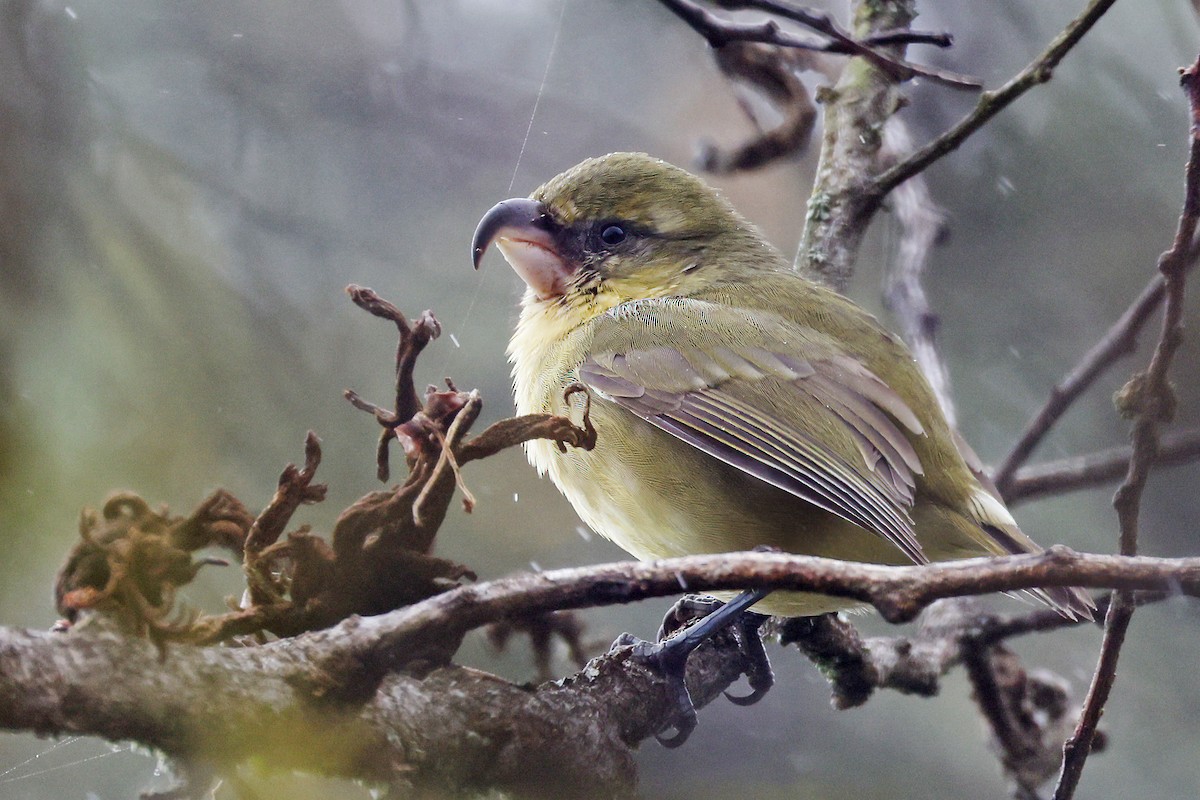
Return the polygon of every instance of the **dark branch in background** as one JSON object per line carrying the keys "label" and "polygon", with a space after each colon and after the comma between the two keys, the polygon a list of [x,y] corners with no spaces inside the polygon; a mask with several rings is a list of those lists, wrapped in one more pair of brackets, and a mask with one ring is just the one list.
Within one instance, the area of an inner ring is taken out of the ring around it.
{"label": "dark branch in background", "polygon": [[[1119,487],[1113,500],[1120,526],[1120,553],[1126,556],[1137,555],[1139,517],[1143,492],[1157,456],[1161,426],[1173,420],[1177,400],[1169,379],[1169,369],[1183,337],[1183,305],[1187,271],[1192,263],[1191,253],[1200,221],[1200,58],[1181,72],[1181,84],[1188,99],[1191,120],[1189,157],[1186,169],[1183,207],[1172,246],[1159,258],[1158,269],[1165,282],[1165,310],[1159,340],[1147,370],[1135,374],[1117,396],[1118,409],[1134,421],[1131,437],[1133,450],[1125,482]],[[1098,663],[1076,730],[1064,747],[1062,770],[1054,796],[1055,800],[1071,800],[1091,748],[1100,716],[1115,680],[1117,661],[1135,607],[1128,592],[1116,591],[1105,619],[1105,632]]]}
{"label": "dark branch in background", "polygon": [[914,43],[929,44],[947,48],[953,42],[948,34],[919,32],[892,29],[857,38],[837,25],[828,15],[789,3],[766,0],[715,0],[714,4],[725,9],[759,9],[796,22],[824,36],[824,40],[805,39],[788,33],[773,19],[757,23],[742,23],[719,17],[691,0],[658,0],[705,38],[712,47],[719,48],[736,41],[755,42],[814,51],[859,56],[869,61],[894,80],[902,82],[921,76],[955,88],[975,90],[981,85],[977,79],[934,68],[912,64],[880,49]]}
{"label": "dark branch in background", "polygon": [[758,131],[756,137],[726,152],[709,142],[702,142],[696,161],[698,168],[716,174],[723,174],[759,168],[780,158],[801,152],[807,147],[818,117],[817,109],[806,86],[796,73],[812,66],[815,60],[811,53],[757,43],[732,42],[712,51],[718,67],[735,85],[746,84],[761,91],[782,116],[782,120],[773,128],[763,129],[749,99],[738,93],[739,107]]}
{"label": "dark branch in background", "polygon": [[[1098,487],[1120,480],[1126,475],[1133,452],[1132,445],[1124,445],[1089,454],[1071,457],[1021,468],[1008,483],[1004,498],[1009,506],[1046,496],[1063,494],[1067,492]],[[1159,442],[1155,465],[1161,467],[1175,466],[1193,463],[1200,459],[1200,428],[1164,434]]]}

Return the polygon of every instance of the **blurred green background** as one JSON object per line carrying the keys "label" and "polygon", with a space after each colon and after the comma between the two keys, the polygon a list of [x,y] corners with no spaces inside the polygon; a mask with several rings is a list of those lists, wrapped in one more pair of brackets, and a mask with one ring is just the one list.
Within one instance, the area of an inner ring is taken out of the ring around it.
{"label": "blurred green background", "polygon": [[[375,424],[340,397],[347,386],[381,402],[389,396],[392,330],[352,307],[341,290],[350,282],[372,286],[413,314],[431,307],[447,333],[425,353],[417,378],[481,389],[487,423],[511,412],[505,346],[521,284],[496,258],[474,274],[466,251],[476,221],[496,200],[522,193],[585,157],[621,149],[643,150],[687,166],[701,139],[733,144],[752,132],[700,39],[651,0],[215,0],[201,4],[156,0],[7,0],[0,9],[0,490],[0,624],[46,628],[55,620],[50,588],[60,559],[75,540],[78,511],[125,487],[182,514],[220,485],[258,509],[268,500],[282,465],[300,459],[307,429],[323,437],[329,500],[296,517],[323,532],[354,498],[373,488]],[[988,462],[998,460],[1053,385],[1148,281],[1177,219],[1188,121],[1175,70],[1195,57],[1200,29],[1188,2],[1121,2],[1044,86],[927,173],[936,200],[948,210],[951,238],[933,254],[928,282],[951,368],[963,431]],[[682,750],[641,749],[643,795],[658,798],[1006,797],[960,674],[932,701],[882,694],[854,712],[832,712],[823,678],[795,653],[774,651],[778,688],[751,710],[719,702],[701,712],[699,730]],[[1087,766],[1080,798],[1180,798],[1200,795],[1197,607],[1181,599],[1138,613],[1105,721],[1112,747]],[[585,533],[568,505],[512,451],[466,471],[480,505],[472,516],[453,510],[439,538],[439,553],[475,567],[482,577],[625,558],[618,549]],[[86,739],[53,743],[27,735],[0,734],[0,798],[127,798],[164,781],[151,755]],[[1039,52],[1082,2],[938,3],[921,3],[920,28],[952,30],[958,45],[948,53],[915,48],[911,57],[983,77],[994,88]],[[798,241],[814,159],[811,153],[758,173],[713,181],[786,252]],[[1017,517],[1037,540],[1104,552],[1116,547],[1108,488],[1018,508]],[[1148,490],[1142,540],[1146,554],[1196,554],[1197,468],[1161,472]],[[1071,412],[1037,457],[1082,453],[1124,441],[1126,430],[1108,401],[1135,364],[1127,361]],[[1100,636],[1084,629],[1019,643],[1028,665],[1055,668],[1082,694]],[[917,82],[903,116],[920,142],[971,108],[973,96]],[[851,293],[874,310],[898,229],[885,213],[873,228]],[[589,637],[606,642],[624,629],[650,636],[667,601],[588,613]],[[345,784],[249,774],[262,797],[365,797],[366,790]],[[214,611],[241,589],[236,568],[207,570],[183,599]],[[474,637],[461,659],[524,681],[532,669],[521,647],[499,656]],[[1196,342],[1189,336],[1177,365],[1182,425],[1197,421]]]}

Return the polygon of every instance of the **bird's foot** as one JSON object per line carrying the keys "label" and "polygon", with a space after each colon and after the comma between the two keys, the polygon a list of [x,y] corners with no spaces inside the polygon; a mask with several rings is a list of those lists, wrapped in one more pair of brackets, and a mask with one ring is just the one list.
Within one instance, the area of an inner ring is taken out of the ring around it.
{"label": "bird's foot", "polygon": [[761,627],[769,617],[752,611],[747,611],[734,623],[732,629],[738,642],[739,648],[746,661],[747,666],[744,672],[751,690],[749,694],[743,696],[733,695],[728,691],[722,692],[728,700],[739,706],[753,705],[763,698],[772,687],[774,682],[773,671],[759,632]]}
{"label": "bird's foot", "polygon": [[696,710],[685,680],[687,658],[695,647],[685,648],[675,644],[679,639],[672,639],[662,642],[647,642],[625,632],[613,642],[613,648],[632,646],[631,657],[648,665],[663,677],[675,711],[670,724],[676,729],[673,735],[664,735],[661,731],[655,734],[655,738],[663,747],[676,748],[686,741],[697,726]]}
{"label": "bird's foot", "polygon": [[[686,597],[673,606],[664,621],[659,633],[660,641],[653,643],[638,639],[629,634],[621,634],[612,647],[633,646],[632,656],[650,665],[665,678],[676,710],[672,724],[676,732],[671,735],[655,734],[656,740],[665,747],[674,748],[683,745],[697,725],[696,710],[685,681],[687,659],[694,650],[718,632],[731,625],[740,649],[749,665],[745,673],[750,683],[751,693],[745,696],[725,695],[737,705],[750,705],[761,699],[773,684],[773,674],[758,632],[759,628],[767,617],[745,610],[766,596],[766,591],[748,591],[725,604],[712,598]],[[699,622],[679,631],[686,622],[698,618]]]}

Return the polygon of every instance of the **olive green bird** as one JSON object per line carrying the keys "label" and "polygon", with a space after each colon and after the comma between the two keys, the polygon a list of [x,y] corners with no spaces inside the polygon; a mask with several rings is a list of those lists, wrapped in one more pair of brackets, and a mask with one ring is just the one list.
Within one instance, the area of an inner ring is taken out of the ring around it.
{"label": "olive green bird", "polygon": [[[570,414],[565,387],[580,381],[593,392],[592,418],[598,435],[595,449],[562,451],[546,440],[528,444],[529,460],[555,483],[590,527],[642,560],[765,547],[838,559],[893,564],[1041,551],[964,459],[934,395],[904,344],[852,301],[795,273],[781,255],[717,193],[688,172],[642,154],[618,153],[586,161],[547,182],[528,199],[505,200],[480,222],[474,245],[475,263],[493,242],[528,285],[516,331],[509,345],[518,413]],[[800,617],[848,607],[845,599],[779,591],[755,607],[767,613]],[[1068,615],[1090,616],[1091,603],[1080,593],[1049,590],[1057,607]]]}
{"label": "olive green bird", "polygon": [[[799,275],[728,202],[692,174],[643,154],[617,153],[585,161],[544,184],[528,199],[505,200],[491,209],[479,224],[473,245],[475,265],[493,242],[528,286],[509,349],[519,413],[571,414],[564,389],[576,381],[590,388],[596,448],[561,450],[548,440],[528,443],[528,459],[554,482],[589,526],[641,560],[762,548],[854,561],[900,564],[1041,551],[967,462],[928,384],[904,344],[855,303]],[[756,612],[789,616],[813,615],[854,606],[845,598],[777,591],[756,603]],[[1053,588],[1033,592],[1068,617],[1091,617],[1092,601],[1080,590]]]}

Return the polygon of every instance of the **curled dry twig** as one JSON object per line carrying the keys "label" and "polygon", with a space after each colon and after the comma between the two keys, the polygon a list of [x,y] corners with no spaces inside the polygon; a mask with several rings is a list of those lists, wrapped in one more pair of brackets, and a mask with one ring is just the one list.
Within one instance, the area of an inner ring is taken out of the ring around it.
{"label": "curled dry twig", "polygon": [[753,42],[734,42],[712,51],[718,67],[734,84],[746,84],[760,91],[782,117],[775,126],[764,130],[749,98],[739,93],[738,102],[743,112],[757,130],[757,134],[736,147],[724,150],[709,142],[702,142],[696,161],[698,168],[711,173],[724,174],[761,168],[779,159],[800,153],[807,147],[818,117],[817,108],[807,87],[797,74],[798,70],[813,66],[813,54]]}
{"label": "curled dry twig", "polygon": [[[401,485],[361,497],[338,517],[329,542],[305,528],[286,533],[298,507],[325,499],[326,486],[314,482],[321,458],[320,442],[311,431],[306,438],[304,467],[289,464],[280,476],[274,497],[256,518],[229,492],[216,492],[187,519],[170,517],[165,508],[156,512],[135,495],[118,495],[106,504],[102,517],[86,511],[81,524],[81,540],[59,574],[57,604],[70,622],[83,610],[101,610],[125,620],[125,629],[167,640],[209,644],[241,636],[271,634],[286,636],[328,627],[353,614],[378,614],[417,602],[476,577],[469,568],[432,555],[434,540],[456,489],[461,491],[468,511],[473,501],[461,475],[461,465],[534,438],[549,438],[565,446],[592,447],[595,439],[586,400],[581,424],[548,415],[503,420],[473,439],[467,436],[482,407],[477,392],[460,392],[449,379],[446,392],[431,386],[420,400],[412,380],[417,357],[440,330],[435,318],[427,311],[411,325],[397,307],[365,288],[349,287],[354,302],[376,316],[394,322],[399,333],[395,365],[395,408],[383,409],[347,391],[350,402],[373,415],[382,428],[376,463],[378,475],[387,477],[389,442],[402,443],[410,473]],[[212,559],[193,560],[191,552],[212,544],[223,545],[244,561],[249,603],[224,614],[200,617],[192,612],[173,622],[175,590]],[[433,660],[446,660],[459,643],[450,635]]]}

